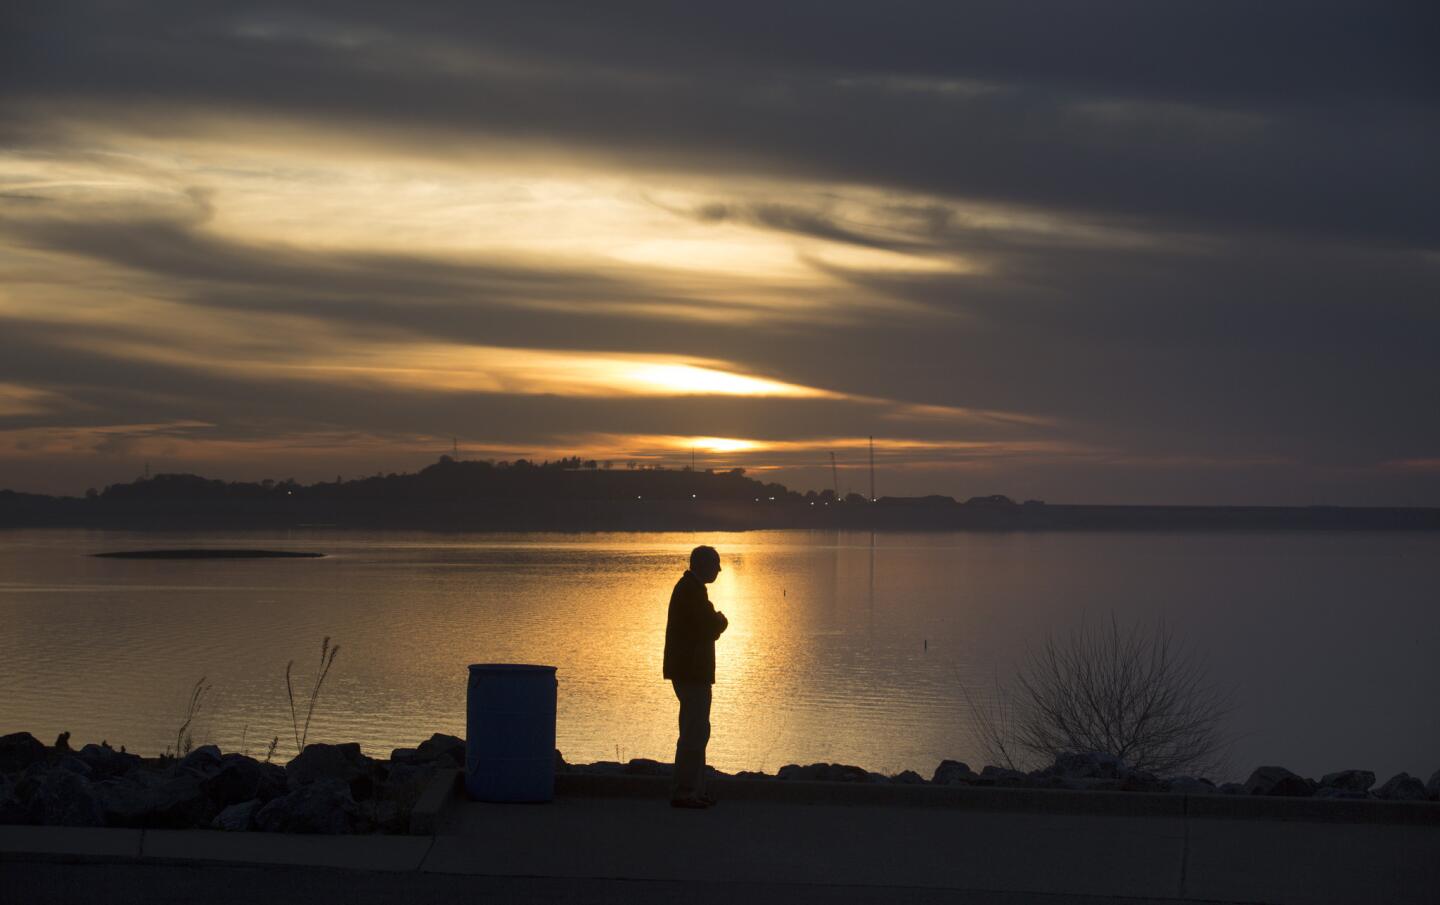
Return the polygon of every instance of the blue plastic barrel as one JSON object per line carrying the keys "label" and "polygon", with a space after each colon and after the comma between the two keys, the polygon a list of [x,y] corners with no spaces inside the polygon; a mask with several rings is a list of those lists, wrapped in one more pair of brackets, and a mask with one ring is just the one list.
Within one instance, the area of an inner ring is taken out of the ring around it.
{"label": "blue plastic barrel", "polygon": [[478,664],[470,666],[467,705],[466,788],[471,799],[492,802],[544,802],[553,800],[557,691],[556,666],[513,664]]}

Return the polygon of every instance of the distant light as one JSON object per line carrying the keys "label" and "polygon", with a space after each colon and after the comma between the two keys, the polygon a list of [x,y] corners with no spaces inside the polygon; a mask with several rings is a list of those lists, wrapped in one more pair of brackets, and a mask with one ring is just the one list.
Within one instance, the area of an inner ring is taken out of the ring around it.
{"label": "distant light", "polygon": [[696,499],[696,494],[692,493],[692,499]]}
{"label": "distant light", "polygon": [[642,496],[638,495],[636,496],[637,500],[643,499],[642,498]]}
{"label": "distant light", "polygon": [[770,501],[774,501],[776,498],[773,496],[772,496],[768,498]]}

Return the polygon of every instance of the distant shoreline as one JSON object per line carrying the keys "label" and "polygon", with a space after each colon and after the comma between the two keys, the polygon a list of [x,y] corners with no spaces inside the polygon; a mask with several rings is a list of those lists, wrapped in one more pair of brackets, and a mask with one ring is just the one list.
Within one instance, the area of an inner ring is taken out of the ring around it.
{"label": "distant shoreline", "polygon": [[1440,508],[1123,506],[1034,504],[987,508],[953,502],[923,502],[886,498],[873,503],[835,504],[825,508],[790,502],[600,501],[540,501],[490,500],[456,501],[438,508],[429,501],[343,504],[313,502],[263,503],[252,501],[193,502],[170,500],[105,504],[92,500],[43,498],[45,503],[18,503],[0,491],[0,528],[201,529],[205,530],[323,528],[327,530],[539,531],[552,532],[730,531],[777,530],[1043,532],[1109,531],[1229,532],[1246,531],[1440,531]]}

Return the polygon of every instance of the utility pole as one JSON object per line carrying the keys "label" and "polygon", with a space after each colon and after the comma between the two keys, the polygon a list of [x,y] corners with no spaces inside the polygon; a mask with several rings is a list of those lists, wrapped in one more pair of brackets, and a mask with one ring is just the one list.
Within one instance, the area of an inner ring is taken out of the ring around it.
{"label": "utility pole", "polygon": [[874,450],[873,435],[869,437],[869,459],[870,481],[870,498],[872,503],[876,501],[875,488],[874,455]]}
{"label": "utility pole", "polygon": [[829,453],[832,470],[832,487],[837,503],[840,499],[838,488],[838,469],[837,469],[835,452],[832,449]]}

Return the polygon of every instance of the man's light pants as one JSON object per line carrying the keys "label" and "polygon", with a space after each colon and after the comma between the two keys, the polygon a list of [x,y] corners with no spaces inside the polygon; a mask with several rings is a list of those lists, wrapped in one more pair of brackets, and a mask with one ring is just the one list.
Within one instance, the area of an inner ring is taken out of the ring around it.
{"label": "man's light pants", "polygon": [[710,714],[712,698],[712,686],[707,683],[695,683],[674,681],[673,686],[680,705],[679,716],[679,731],[671,789],[671,799],[699,797],[704,794],[705,751],[710,735]]}

